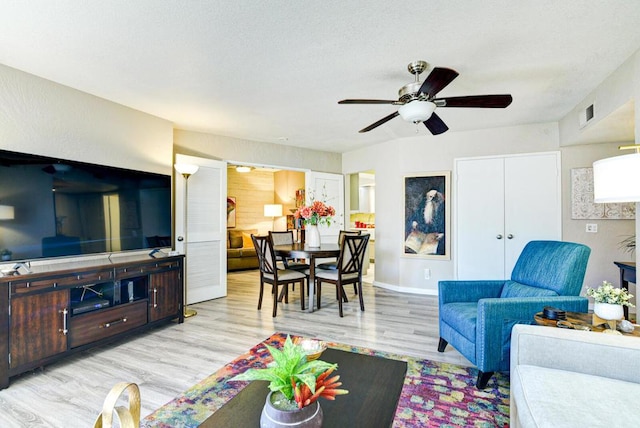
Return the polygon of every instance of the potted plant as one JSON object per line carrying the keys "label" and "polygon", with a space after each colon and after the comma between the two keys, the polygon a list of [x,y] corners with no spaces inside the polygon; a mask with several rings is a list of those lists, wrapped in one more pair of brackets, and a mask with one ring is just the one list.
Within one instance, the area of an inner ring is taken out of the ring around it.
{"label": "potted plant", "polygon": [[619,320],[623,318],[623,305],[631,307],[636,306],[629,300],[634,296],[625,289],[613,287],[611,283],[604,280],[602,285],[596,289],[588,287],[586,294],[589,297],[593,297],[595,302],[594,307],[594,313],[599,317],[605,320]]}
{"label": "potted plant", "polygon": [[5,248],[5,249],[0,250],[0,256],[2,260],[3,261],[7,261],[11,260],[12,254],[12,252],[8,249]]}
{"label": "potted plant", "polygon": [[270,392],[267,397],[261,416],[261,427],[320,427],[322,423],[322,410],[317,400],[320,396],[330,400],[335,400],[335,396],[348,393],[345,389],[338,389],[342,384],[339,380],[339,376],[330,376],[338,365],[315,359],[320,353],[316,350],[309,351],[308,347],[303,344],[295,344],[288,335],[281,350],[265,344],[273,359],[264,369],[250,369],[234,377],[231,381],[246,380],[268,380]]}
{"label": "potted plant", "polygon": [[294,213],[294,219],[303,219],[304,224],[308,226],[306,229],[306,238],[307,244],[311,247],[320,247],[320,234],[318,228],[319,225],[325,224],[330,227],[332,218],[335,214],[335,208],[315,199],[310,205],[299,207]]}
{"label": "potted plant", "polygon": [[635,235],[631,235],[626,238],[620,242],[619,247],[621,249],[632,254],[634,253],[636,245],[636,239]]}

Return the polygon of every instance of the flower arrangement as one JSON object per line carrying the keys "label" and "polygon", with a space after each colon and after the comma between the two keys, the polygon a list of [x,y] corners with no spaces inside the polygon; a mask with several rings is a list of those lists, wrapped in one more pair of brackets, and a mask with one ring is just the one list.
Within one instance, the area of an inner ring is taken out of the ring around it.
{"label": "flower arrangement", "polygon": [[324,202],[315,199],[312,193],[311,195],[311,204],[307,206],[301,206],[295,211],[294,216],[297,219],[302,218],[305,225],[320,225],[325,224],[330,227],[332,218],[335,214],[335,209]]}
{"label": "flower arrangement", "polygon": [[308,360],[306,350],[300,345],[294,344],[288,335],[281,350],[266,344],[265,345],[274,360],[265,369],[250,369],[236,376],[231,380],[263,380],[270,381],[269,389],[275,393],[281,393],[280,407],[284,410],[300,409],[309,405],[314,402],[320,397],[334,401],[336,395],[348,394],[347,390],[337,388],[342,385],[338,375],[330,377],[331,373],[337,368],[337,364],[333,364],[319,360]]}
{"label": "flower arrangement", "polygon": [[617,305],[625,305],[631,307],[636,306],[629,300],[634,296],[628,293],[627,289],[613,287],[611,283],[604,280],[602,285],[596,289],[588,287],[586,293],[587,297],[593,297],[596,303],[605,303]]}

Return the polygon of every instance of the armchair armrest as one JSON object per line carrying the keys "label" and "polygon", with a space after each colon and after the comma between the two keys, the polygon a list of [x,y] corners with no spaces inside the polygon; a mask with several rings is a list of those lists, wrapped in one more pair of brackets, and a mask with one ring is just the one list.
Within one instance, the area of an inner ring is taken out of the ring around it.
{"label": "armchair armrest", "polygon": [[640,339],[636,337],[616,336],[593,332],[587,332],[538,326],[515,325],[512,332],[511,361],[511,369],[514,370],[517,365],[530,365],[588,374],[631,382],[640,383]]}
{"label": "armchair armrest", "polygon": [[439,300],[440,304],[456,302],[476,302],[483,298],[495,298],[499,297],[506,280],[453,280],[451,281],[439,281],[438,286]]}
{"label": "armchair armrest", "polygon": [[480,299],[478,303],[478,310],[476,330],[476,348],[477,352],[476,359],[478,367],[501,367],[495,370],[509,370],[509,350],[511,335],[511,330],[515,324],[533,324],[535,313],[542,311],[543,307],[549,305],[568,311],[579,312],[588,312],[588,298],[576,296],[542,296],[544,297],[506,298],[498,298]]}

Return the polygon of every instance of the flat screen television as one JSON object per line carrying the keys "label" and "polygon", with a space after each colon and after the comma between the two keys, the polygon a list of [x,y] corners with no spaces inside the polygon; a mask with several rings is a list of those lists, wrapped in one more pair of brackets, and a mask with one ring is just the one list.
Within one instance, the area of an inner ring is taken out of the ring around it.
{"label": "flat screen television", "polygon": [[0,220],[0,254],[4,253],[3,259],[8,260],[6,248],[10,253],[10,260],[22,261],[41,258],[117,252],[171,246],[171,177],[166,175],[0,150],[0,205],[5,208]]}

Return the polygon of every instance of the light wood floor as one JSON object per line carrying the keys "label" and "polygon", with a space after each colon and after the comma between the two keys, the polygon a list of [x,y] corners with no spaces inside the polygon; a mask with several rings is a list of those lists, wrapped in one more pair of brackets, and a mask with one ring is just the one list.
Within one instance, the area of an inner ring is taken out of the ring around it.
{"label": "light wood floor", "polygon": [[361,312],[352,287],[347,287],[349,301],[344,308],[344,318],[339,318],[334,286],[323,286],[323,308],[313,313],[301,312],[298,291],[290,294],[289,304],[279,303],[277,318],[271,318],[272,302],[267,289],[262,311],[256,309],[258,293],[257,270],[228,274],[228,297],[191,306],[199,313],[182,324],[173,323],[128,340],[95,349],[13,379],[8,389],[0,390],[0,427],[91,427],[107,394],[114,384],[121,381],[136,382],[141,388],[143,417],[173,398],[276,331],[313,337],[429,359],[469,365],[468,361],[449,346],[445,353],[438,353],[437,297],[403,294],[374,287],[369,283],[364,285],[365,312]]}

